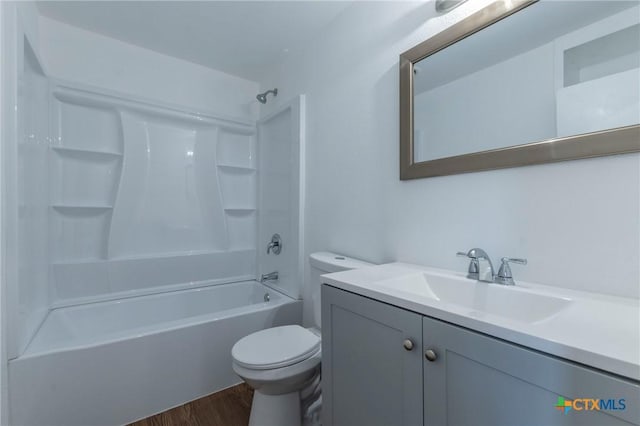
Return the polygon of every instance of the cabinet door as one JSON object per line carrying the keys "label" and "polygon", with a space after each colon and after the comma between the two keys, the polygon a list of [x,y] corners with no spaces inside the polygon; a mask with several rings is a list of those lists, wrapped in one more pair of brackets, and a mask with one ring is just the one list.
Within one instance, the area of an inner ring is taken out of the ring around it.
{"label": "cabinet door", "polygon": [[[432,350],[437,356],[434,362],[425,359],[424,374],[424,419],[427,426],[455,425],[460,426],[592,425],[596,426],[637,424],[640,419],[640,386],[636,383],[618,378],[610,375],[453,325],[425,317],[423,325],[423,338],[424,350]],[[618,409],[598,410],[583,409],[594,407],[588,402],[578,404],[578,410],[573,409],[566,411],[556,408],[559,396],[569,401],[580,398],[615,400],[614,406],[607,400],[608,407]],[[625,399],[625,410],[621,405],[618,399]]]}
{"label": "cabinet door", "polygon": [[[371,426],[375,425],[394,426],[418,426],[423,424],[422,413],[422,316],[405,310],[328,286],[322,285],[322,381],[323,397],[322,424],[328,426]],[[414,347],[409,350],[404,347],[405,340],[410,340]]]}

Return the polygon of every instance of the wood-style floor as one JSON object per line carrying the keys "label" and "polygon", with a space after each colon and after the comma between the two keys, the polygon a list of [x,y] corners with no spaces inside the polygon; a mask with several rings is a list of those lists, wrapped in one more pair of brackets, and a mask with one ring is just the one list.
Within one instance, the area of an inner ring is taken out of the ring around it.
{"label": "wood-style floor", "polygon": [[244,383],[191,402],[148,418],[133,423],[129,426],[243,426],[248,425],[251,404],[254,391]]}

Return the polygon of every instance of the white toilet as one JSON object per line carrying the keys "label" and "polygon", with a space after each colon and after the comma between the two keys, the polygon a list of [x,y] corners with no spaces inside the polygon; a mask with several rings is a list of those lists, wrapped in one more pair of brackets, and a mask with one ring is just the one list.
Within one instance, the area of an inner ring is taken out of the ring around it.
{"label": "white toilet", "polygon": [[316,328],[306,329],[298,325],[291,325],[266,329],[251,334],[239,340],[232,348],[233,369],[248,385],[255,389],[249,422],[249,426],[301,426],[301,406],[300,391],[312,383],[318,373],[321,359],[320,316],[320,308],[321,274],[354,269],[373,265],[369,263],[328,252],[310,254],[312,309]]}

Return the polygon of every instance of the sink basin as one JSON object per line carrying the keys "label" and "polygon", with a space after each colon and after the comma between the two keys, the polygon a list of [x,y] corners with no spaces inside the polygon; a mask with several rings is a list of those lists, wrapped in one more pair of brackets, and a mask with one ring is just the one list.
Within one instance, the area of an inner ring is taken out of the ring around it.
{"label": "sink basin", "polygon": [[571,299],[541,294],[533,293],[520,289],[516,286],[505,286],[496,284],[480,282],[459,276],[429,272],[420,272],[375,282],[375,285],[402,292],[409,293],[418,297],[455,305],[471,310],[471,316],[481,316],[486,313],[518,321],[530,323],[541,321],[554,315],[569,306]]}

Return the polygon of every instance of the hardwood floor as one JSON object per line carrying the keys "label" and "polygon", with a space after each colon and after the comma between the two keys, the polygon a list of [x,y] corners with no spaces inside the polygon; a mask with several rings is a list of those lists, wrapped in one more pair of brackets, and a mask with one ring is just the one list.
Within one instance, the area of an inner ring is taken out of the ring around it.
{"label": "hardwood floor", "polygon": [[244,383],[191,402],[148,418],[133,423],[128,426],[247,426],[253,394],[253,390]]}

